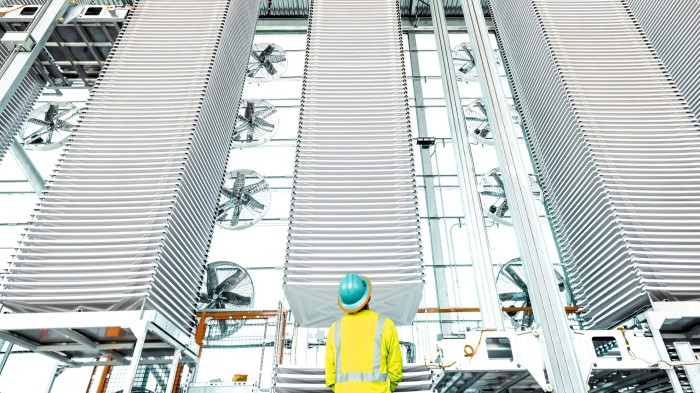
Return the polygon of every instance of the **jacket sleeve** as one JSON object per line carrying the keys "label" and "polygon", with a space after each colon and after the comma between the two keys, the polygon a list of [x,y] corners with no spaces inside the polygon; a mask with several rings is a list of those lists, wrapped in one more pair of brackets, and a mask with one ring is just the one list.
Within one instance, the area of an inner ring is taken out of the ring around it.
{"label": "jacket sleeve", "polygon": [[325,348],[325,371],[326,385],[335,393],[336,365],[335,345],[334,341],[335,323],[331,325],[328,331]]}
{"label": "jacket sleeve", "polygon": [[387,346],[388,350],[387,365],[387,370],[390,381],[390,390],[393,392],[397,387],[399,383],[403,378],[402,371],[403,366],[402,361],[402,357],[398,335],[395,325],[393,322],[387,323],[389,332],[384,331],[387,335]]}

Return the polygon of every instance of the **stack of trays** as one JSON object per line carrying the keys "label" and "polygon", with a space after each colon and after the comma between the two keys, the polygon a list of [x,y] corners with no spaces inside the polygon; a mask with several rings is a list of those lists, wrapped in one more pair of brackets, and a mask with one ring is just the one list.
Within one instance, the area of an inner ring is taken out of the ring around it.
{"label": "stack of trays", "polygon": [[666,67],[697,118],[700,119],[700,63],[700,18],[700,1],[666,1],[626,0],[634,16]]}
{"label": "stack of trays", "polygon": [[423,273],[418,210],[399,8],[395,0],[362,0],[355,2],[340,0],[315,0],[310,11],[304,79],[285,273],[285,292],[296,321],[303,326],[326,327],[342,313],[337,304],[337,285],[347,272],[367,275],[373,282],[372,308],[390,317],[397,323],[409,323],[416,313],[423,289]]}
{"label": "stack of trays", "polygon": [[598,0],[583,2],[551,0],[492,0],[491,5],[499,38],[524,122],[526,133],[564,259],[568,266],[575,296],[584,309],[588,328],[608,328],[649,306],[652,300],[700,300],[700,277],[697,273],[697,262],[700,257],[700,187],[700,128],[688,106],[627,8],[618,0]]}
{"label": "stack of trays", "polygon": [[214,217],[224,173],[257,17],[257,3],[245,0],[204,0],[194,6],[190,0],[149,0],[138,3],[122,31],[95,87],[75,135],[70,139],[0,287],[0,302],[16,312],[137,310],[141,308],[158,311],[183,330],[190,330],[193,324],[197,292],[200,286],[214,223]]}

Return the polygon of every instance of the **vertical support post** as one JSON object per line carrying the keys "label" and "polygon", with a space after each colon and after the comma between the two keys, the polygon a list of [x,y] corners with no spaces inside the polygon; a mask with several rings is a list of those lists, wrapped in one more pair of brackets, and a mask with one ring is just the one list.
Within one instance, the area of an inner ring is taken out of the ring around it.
{"label": "vertical support post", "polygon": [[15,137],[11,143],[9,148],[15,159],[25,175],[27,179],[37,195],[41,195],[45,186],[45,181],[37,169],[16,137]]}
{"label": "vertical support post", "polygon": [[494,131],[495,146],[513,216],[514,226],[521,251],[521,257],[524,263],[529,293],[533,303],[534,314],[540,325],[547,355],[546,362],[548,375],[556,391],[579,392],[586,392],[586,382],[581,376],[568,326],[568,322],[559,297],[548,295],[557,292],[557,283],[544,241],[543,235],[533,196],[530,190],[528,176],[524,168],[508,107],[505,95],[502,89],[480,2],[472,0],[461,0],[474,51],[491,127]]}
{"label": "vertical support post", "polygon": [[[691,342],[674,342],[673,345],[681,362],[697,362],[698,360],[690,343]],[[686,376],[691,388],[692,392],[696,393],[700,393],[700,365],[691,365],[683,366]]]}
{"label": "vertical support post", "polygon": [[51,393],[51,391],[55,383],[56,378],[64,371],[66,366],[60,362],[56,362],[56,363],[54,367],[52,376],[46,389],[46,393]]}
{"label": "vertical support post", "polygon": [[[111,373],[112,369],[112,365],[107,365],[103,368],[99,383],[96,390],[96,393],[105,393]],[[110,361],[113,359],[108,357],[106,361]]]}
{"label": "vertical support post", "polygon": [[462,203],[468,229],[468,242],[477,284],[481,314],[484,328],[503,330],[504,324],[497,293],[495,279],[480,197],[478,192],[475,168],[467,131],[466,122],[463,112],[449,41],[447,26],[442,0],[430,0],[431,13],[448,115],[448,119],[457,166],[457,171]]}
{"label": "vertical support post", "polygon": [[8,344],[6,349],[3,355],[0,359],[0,374],[1,376],[3,370],[9,359],[9,357],[13,349],[14,343],[10,342],[7,342]]}
{"label": "vertical support post", "polygon": [[268,326],[269,324],[269,320],[265,318],[265,324],[263,338],[262,342],[261,355],[259,374],[258,383],[257,385],[259,389],[261,389],[262,373],[263,373],[264,363],[264,358],[266,346]]}
{"label": "vertical support post", "polygon": [[176,379],[180,379],[178,374],[181,370],[179,367],[179,362],[181,358],[182,354],[178,349],[174,351],[173,359],[170,366],[167,383],[166,387],[165,392],[173,392],[175,389],[175,383]]}
{"label": "vertical support post", "polygon": [[513,218],[513,222],[524,267],[529,296],[532,300],[534,316],[541,327],[541,339],[546,353],[545,364],[549,381],[557,392],[586,393],[587,383],[580,370],[566,314],[560,297],[551,295],[559,293],[558,284],[545,242],[533,195],[530,188],[528,175],[525,170],[513,124],[495,60],[480,0],[462,0],[462,5],[487,109],[487,114],[493,132],[496,152]]}
{"label": "vertical support post", "polygon": [[134,347],[133,353],[129,367],[126,373],[126,378],[123,387],[123,392],[131,392],[133,385],[134,380],[136,376],[139,363],[144,346],[145,342],[146,334],[146,330],[145,328],[140,332],[134,332],[137,338],[136,343]]}
{"label": "vertical support post", "polygon": [[[426,203],[432,260],[433,264],[444,265],[442,237],[439,224],[435,185],[430,151],[429,147],[420,147],[420,160],[423,174]],[[414,95],[417,133],[418,137],[427,137],[428,133],[421,80],[419,79],[420,71],[415,32],[407,32],[410,65]],[[437,308],[450,308],[446,270],[442,268],[434,268],[437,303]],[[443,322],[444,319],[451,319],[449,314],[439,314],[440,322],[440,330],[443,335],[452,332],[452,323]]]}

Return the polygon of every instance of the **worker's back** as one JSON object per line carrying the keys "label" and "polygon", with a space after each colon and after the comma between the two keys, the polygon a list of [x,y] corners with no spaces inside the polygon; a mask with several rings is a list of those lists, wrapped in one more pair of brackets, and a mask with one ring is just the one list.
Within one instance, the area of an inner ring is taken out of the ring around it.
{"label": "worker's back", "polygon": [[356,313],[347,314],[343,318],[332,325],[328,334],[326,346],[326,383],[337,393],[387,393],[395,389],[402,377],[402,360],[398,337],[394,321],[370,310],[363,310]]}

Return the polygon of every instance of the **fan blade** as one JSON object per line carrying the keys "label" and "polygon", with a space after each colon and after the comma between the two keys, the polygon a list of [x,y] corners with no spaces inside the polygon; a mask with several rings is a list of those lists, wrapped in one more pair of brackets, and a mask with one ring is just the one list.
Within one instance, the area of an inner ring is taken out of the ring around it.
{"label": "fan blade", "polygon": [[266,57],[266,60],[273,64],[278,63],[280,63],[286,61],[286,55],[282,54],[271,54]]}
{"label": "fan blade", "polygon": [[254,109],[254,102],[250,101],[246,101],[246,107],[244,116],[246,120],[251,121],[252,121],[255,110]]}
{"label": "fan blade", "polygon": [[218,208],[216,217],[219,218],[223,215],[230,209],[234,206],[235,206],[239,204],[237,200],[235,199],[231,199],[226,202],[220,205],[219,206]]}
{"label": "fan blade", "polygon": [[247,72],[247,76],[251,77],[255,77],[258,73],[262,67],[262,64],[258,62],[252,65],[252,68],[250,64],[249,64]]}
{"label": "fan blade", "polygon": [[52,123],[36,118],[31,117],[27,119],[27,122],[33,124],[45,127],[50,127]]}
{"label": "fan blade", "polygon": [[259,129],[264,130],[268,132],[272,132],[274,129],[274,125],[260,118],[256,118],[253,123],[253,126],[258,128]]}
{"label": "fan blade", "polygon": [[523,291],[527,293],[527,286],[525,282],[518,274],[513,268],[512,266],[507,266],[504,272],[513,284],[514,284]]}
{"label": "fan blade", "polygon": [[223,291],[220,295],[221,297],[225,298],[228,303],[232,305],[239,306],[251,306],[252,298],[248,296],[244,296],[231,292],[227,291]]}
{"label": "fan blade", "polygon": [[247,196],[250,198],[246,198],[245,202],[245,205],[259,212],[263,211],[265,207],[265,205],[264,205],[250,196]]}
{"label": "fan blade", "polygon": [[215,290],[218,284],[217,276],[215,267],[211,265],[207,265],[206,270],[206,279],[207,297],[208,295],[207,301],[211,301],[215,294]]}
{"label": "fan blade", "polygon": [[239,222],[240,216],[242,209],[241,205],[240,204],[236,204],[234,208],[230,222],[231,227],[236,227]]}
{"label": "fan blade", "polygon": [[508,301],[522,301],[527,299],[528,295],[524,292],[509,292],[507,293],[503,293],[499,294],[499,298],[501,302]]}
{"label": "fan blade", "polygon": [[266,58],[273,53],[275,48],[274,47],[272,44],[269,44],[260,54],[260,59],[264,62]]}
{"label": "fan blade", "polygon": [[244,187],[245,183],[245,174],[242,172],[238,172],[237,171],[236,176],[232,190],[235,195],[239,195]]}
{"label": "fan blade", "polygon": [[201,303],[209,303],[211,300],[207,293],[199,293],[198,302]]}
{"label": "fan blade", "polygon": [[250,54],[258,63],[261,62],[261,58],[259,54],[254,50],[252,50],[251,49]]}
{"label": "fan blade", "polygon": [[76,126],[60,119],[56,121],[56,128],[57,128],[64,131],[70,131]]}
{"label": "fan blade", "polygon": [[38,107],[31,111],[28,115],[31,118],[36,118],[40,116],[44,116],[50,106],[50,104],[45,104]]}
{"label": "fan blade", "polygon": [[241,193],[246,194],[255,194],[262,191],[267,189],[267,182],[264,180],[262,180],[258,182],[244,187],[240,190]]}
{"label": "fan blade", "polygon": [[275,75],[277,72],[277,71],[272,62],[266,60],[263,64],[263,65],[267,72],[271,75]]}
{"label": "fan blade", "polygon": [[234,129],[234,141],[240,141],[242,136],[243,135],[250,131],[252,127],[250,123],[244,120],[244,121],[236,125]]}
{"label": "fan blade", "polygon": [[54,104],[50,104],[48,109],[45,114],[44,120],[48,122],[49,122],[53,121],[58,113],[58,106]]}
{"label": "fan blade", "polygon": [[254,113],[254,117],[259,118],[266,118],[276,113],[277,111],[275,108],[271,107],[262,107],[264,108],[258,110]]}
{"label": "fan blade", "polygon": [[234,274],[227,278],[216,287],[215,292],[218,296],[226,289],[233,289],[238,285],[245,279],[246,275],[244,274],[242,269],[237,269]]}

